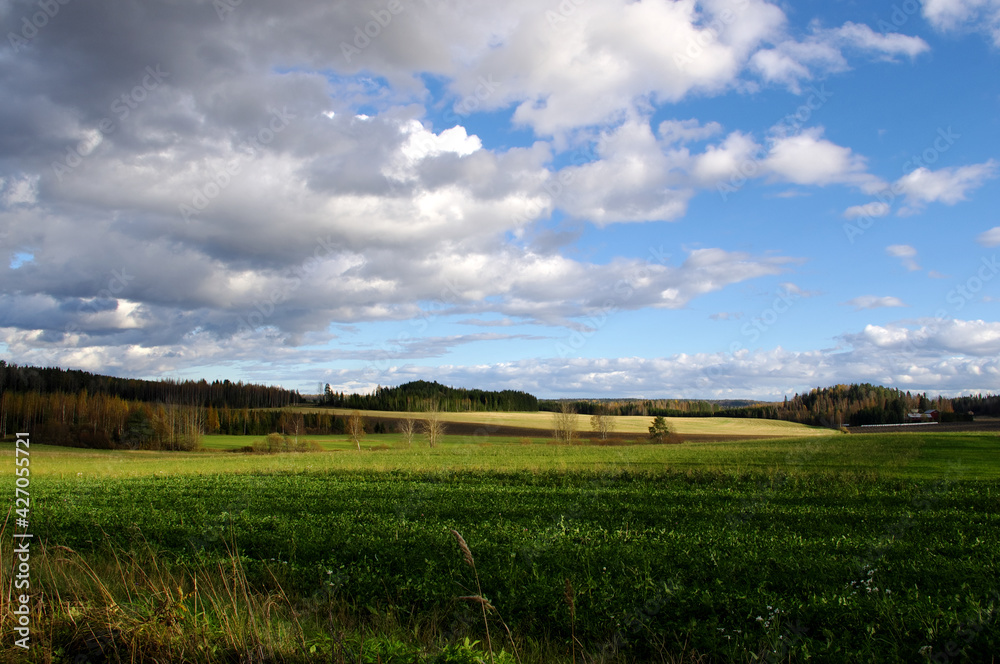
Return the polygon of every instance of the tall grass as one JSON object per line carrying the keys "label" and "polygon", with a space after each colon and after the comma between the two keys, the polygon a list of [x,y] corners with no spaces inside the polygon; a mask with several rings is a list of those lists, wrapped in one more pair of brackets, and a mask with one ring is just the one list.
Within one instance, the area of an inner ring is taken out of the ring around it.
{"label": "tall grass", "polygon": [[[236,661],[247,662],[304,661],[305,633],[288,597],[278,584],[270,589],[253,588],[248,581],[240,555],[235,550],[223,561],[191,565],[164,565],[152,548],[126,550],[109,544],[86,556],[64,546],[50,546],[35,543],[31,556],[31,660],[24,659],[24,650],[5,643],[0,652],[0,662],[81,662],[132,662],[155,661],[200,662]],[[13,625],[13,607],[19,592],[13,588],[11,574],[0,582],[0,631],[9,634]],[[2,571],[12,570],[13,559],[7,550],[2,553]],[[0,531],[0,541],[7,542],[10,536],[5,525]]]}

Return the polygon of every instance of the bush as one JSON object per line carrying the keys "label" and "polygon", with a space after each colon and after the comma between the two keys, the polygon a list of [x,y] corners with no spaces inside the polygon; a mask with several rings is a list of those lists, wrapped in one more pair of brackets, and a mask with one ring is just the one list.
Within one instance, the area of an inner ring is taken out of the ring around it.
{"label": "bush", "polygon": [[276,433],[272,433],[262,440],[256,441],[250,446],[246,446],[238,450],[246,453],[269,454],[273,454],[291,452],[317,452],[323,450],[317,442],[304,439],[297,441],[297,442],[290,437]]}

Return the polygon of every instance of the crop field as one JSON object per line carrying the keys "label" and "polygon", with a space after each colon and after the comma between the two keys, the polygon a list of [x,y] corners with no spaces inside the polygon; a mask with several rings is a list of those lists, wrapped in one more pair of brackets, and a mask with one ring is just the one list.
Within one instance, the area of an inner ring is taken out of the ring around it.
{"label": "crop field", "polygon": [[[683,445],[570,446],[492,438],[485,444],[454,436],[435,449],[403,447],[396,436],[367,436],[359,453],[345,437],[326,437],[321,452],[256,456],[222,451],[231,441],[210,439],[208,452],[115,452],[32,446],[32,527],[38,546],[32,556],[37,658],[28,661],[5,639],[0,661],[343,662],[928,662],[990,662],[1000,650],[1000,438],[994,433],[832,435]],[[9,623],[9,534],[4,533],[1,617]],[[3,445],[3,462],[11,466],[11,444]]]}
{"label": "crop field", "polygon": [[[672,430],[681,434],[732,436],[744,436],[797,437],[813,435],[828,435],[829,429],[808,426],[788,421],[745,418],[705,417],[667,417],[666,419]],[[482,425],[485,432],[489,431],[490,425],[533,429],[551,429],[553,424],[553,412],[440,412],[441,421],[466,424],[471,423]],[[614,424],[614,431],[618,434],[646,434],[652,418],[648,416],[615,416],[610,418]],[[421,412],[405,413],[386,411],[359,411],[365,417],[396,419],[409,417],[419,420],[427,415]],[[585,433],[591,431],[589,415],[575,415],[577,432]],[[328,409],[338,415],[344,416],[354,412],[349,409]],[[316,409],[297,409],[314,413]]]}

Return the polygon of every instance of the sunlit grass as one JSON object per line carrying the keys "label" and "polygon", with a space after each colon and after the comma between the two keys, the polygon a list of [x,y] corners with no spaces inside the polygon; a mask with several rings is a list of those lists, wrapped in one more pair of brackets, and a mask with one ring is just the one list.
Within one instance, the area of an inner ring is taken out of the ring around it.
{"label": "sunlit grass", "polygon": [[[32,474],[40,476],[97,476],[118,477],[147,475],[356,471],[361,470],[431,472],[481,471],[526,472],[574,471],[623,471],[653,473],[680,470],[700,470],[733,474],[749,472],[779,472],[791,474],[828,473],[923,479],[955,475],[967,479],[1000,479],[1000,436],[993,434],[951,433],[879,433],[739,441],[685,443],[678,445],[554,445],[550,439],[532,439],[529,445],[516,438],[491,438],[472,444],[467,436],[446,436],[442,444],[432,449],[419,439],[408,449],[397,434],[370,435],[363,440],[360,453],[345,436],[308,436],[323,446],[323,452],[262,455],[225,451],[248,445],[255,437],[205,436],[205,450],[197,452],[161,452],[86,450],[33,444]],[[3,456],[13,455],[12,444],[4,443],[0,451]]]}

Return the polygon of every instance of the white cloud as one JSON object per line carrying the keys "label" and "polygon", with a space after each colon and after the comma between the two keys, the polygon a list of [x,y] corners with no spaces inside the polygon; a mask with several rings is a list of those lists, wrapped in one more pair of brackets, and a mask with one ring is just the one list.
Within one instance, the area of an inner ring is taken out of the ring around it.
{"label": "white cloud", "polygon": [[898,298],[891,296],[882,296],[867,295],[854,298],[842,304],[854,307],[856,311],[890,307],[903,307],[908,306]]}
{"label": "white cloud", "polygon": [[985,247],[991,247],[1000,246],[1000,225],[978,235],[976,239],[976,242]]}
{"label": "white cloud", "polygon": [[40,177],[35,174],[10,179],[9,181],[4,181],[7,179],[0,179],[0,192],[2,192],[2,200],[4,205],[10,207],[17,205],[24,205],[29,206],[37,204],[38,191],[37,190]]}
{"label": "white cloud", "polygon": [[[259,357],[268,357],[267,371],[279,370],[289,381],[299,379],[302,383],[329,382],[335,389],[362,390],[419,379],[436,380],[448,384],[525,390],[543,397],[564,396],[611,396],[780,399],[790,389],[798,392],[839,383],[870,382],[939,394],[1000,391],[1000,323],[980,321],[932,320],[906,325],[867,326],[860,332],[841,335],[838,347],[819,350],[788,351],[780,347],[731,353],[683,353],[654,358],[543,358],[464,365],[401,363],[374,352],[367,367],[319,370],[333,357],[349,358],[355,349],[337,355],[315,346],[288,346],[273,332],[239,337],[239,343],[222,342],[205,333],[192,334],[183,346],[160,348],[133,346],[90,346],[76,349],[40,342],[35,334],[0,328],[0,337],[22,361],[40,365],[53,364],[113,372],[123,375],[169,376],[206,366],[241,362],[259,367]],[[458,343],[491,342],[493,335],[438,339],[423,347],[399,347],[399,353],[421,351],[437,357],[441,350]]]}
{"label": "white cloud", "polygon": [[935,171],[922,167],[918,168],[899,179],[894,186],[894,190],[904,194],[906,198],[906,205],[900,210],[900,214],[907,214],[919,211],[928,203],[941,202],[950,205],[966,200],[967,194],[982,185],[986,180],[996,177],[998,169],[997,161],[991,159],[983,163],[959,167],[949,167]]}
{"label": "white cloud", "polygon": [[685,120],[671,120],[663,121],[659,126],[657,132],[660,138],[665,144],[694,142],[709,138],[721,132],[723,127],[717,122],[710,122],[703,125],[695,118]]}
{"label": "white cloud", "polygon": [[886,248],[887,254],[893,257],[901,259],[902,264],[910,271],[917,271],[921,269],[920,265],[916,261],[917,252],[915,248],[909,245],[892,245]]}
{"label": "white cloud", "polygon": [[912,58],[931,49],[922,38],[893,33],[882,34],[876,32],[866,25],[850,22],[846,22],[843,26],[833,31],[834,35],[845,43],[864,50],[880,53],[888,57],[899,55],[904,55]]}
{"label": "white cloud", "polygon": [[795,135],[777,138],[773,143],[767,156],[762,163],[766,169],[782,180],[802,185],[827,185],[837,183],[852,185],[867,189],[875,185],[878,179],[866,172],[866,160],[847,148],[822,138],[823,128],[812,128]]}
{"label": "white cloud", "polygon": [[895,56],[904,55],[912,58],[930,49],[922,39],[896,33],[878,34],[867,25],[847,22],[838,28],[821,28],[814,24],[812,33],[803,39],[788,37],[777,42],[773,48],[758,50],[750,59],[749,64],[766,82],[786,85],[795,93],[801,92],[801,82],[823,75],[848,70],[849,66],[844,50],[850,48],[876,54],[890,60]]}
{"label": "white cloud", "polygon": [[887,216],[891,208],[887,203],[875,201],[866,204],[849,207],[844,213],[844,217],[851,220],[861,218],[875,218]]}
{"label": "white cloud", "polygon": [[[790,389],[799,392],[834,384],[869,382],[943,395],[977,392],[996,392],[1000,387],[1000,324],[977,321],[949,321],[920,326],[867,326],[861,333],[842,335],[842,345],[832,349],[795,351],[778,348],[730,353],[679,354],[655,358],[626,357],[612,358],[535,359],[473,366],[393,366],[377,378],[385,385],[431,376],[447,384],[466,385],[487,384],[524,390],[543,396],[603,396],[661,397],[677,395],[705,398],[752,398],[780,400]],[[360,382],[354,372],[337,372],[331,381]]]}
{"label": "white cloud", "polygon": [[932,25],[939,30],[950,31],[964,29],[984,32],[990,35],[995,45],[1000,47],[1000,0],[924,0],[922,7],[923,14]]}
{"label": "white cloud", "polygon": [[939,355],[943,360],[949,354],[955,354],[996,359],[1000,356],[1000,322],[991,322],[980,320],[933,319],[910,326],[898,324],[884,326],[869,325],[859,334],[845,335],[844,339],[856,347],[870,346],[874,349],[882,351],[893,351],[920,357]]}
{"label": "white cloud", "polygon": [[705,187],[712,187],[728,178],[732,178],[740,175],[740,168],[755,161],[755,156],[761,147],[751,137],[739,132],[734,132],[729,134],[721,144],[707,147],[705,152],[695,157],[692,170],[692,175],[698,184]]}
{"label": "white cloud", "polygon": [[[693,92],[718,93],[735,83],[747,54],[785,22],[784,14],[775,6],[762,2],[712,3],[699,7],[694,2],[666,3],[649,1],[572,4],[572,14],[563,18],[561,9],[537,13],[536,18],[527,18],[502,37],[502,46],[486,53],[475,69],[476,76],[490,73],[505,84],[502,92],[485,103],[498,106],[516,101],[515,121],[530,125],[541,134],[558,134],[569,128],[603,123],[622,114],[621,100],[650,96],[662,101],[678,101]],[[459,83],[460,93],[472,87],[473,75]],[[728,10],[728,21],[715,20]]]}

